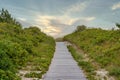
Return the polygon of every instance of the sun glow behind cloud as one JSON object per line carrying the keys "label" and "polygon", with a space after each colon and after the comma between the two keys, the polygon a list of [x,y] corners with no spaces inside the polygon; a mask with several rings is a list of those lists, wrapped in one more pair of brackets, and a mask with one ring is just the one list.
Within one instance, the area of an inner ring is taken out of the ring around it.
{"label": "sun glow behind cloud", "polygon": [[66,27],[73,24],[77,19],[69,18],[71,17],[59,16],[55,16],[41,15],[43,16],[39,15],[36,17],[35,23],[36,21],[36,24],[44,28],[41,29],[41,30],[46,33],[53,36],[56,36],[61,33],[63,27]]}
{"label": "sun glow behind cloud", "polygon": [[[86,0],[85,2],[80,3],[76,3],[72,5],[71,5],[65,9],[61,11],[63,14],[58,16],[44,15],[37,15],[35,19],[35,22],[38,26],[39,24],[39,26],[43,32],[44,32],[55,37],[59,37],[63,34],[65,34],[63,31],[66,31],[63,29],[69,29],[69,28],[74,26],[75,25],[77,24],[75,23],[83,22],[87,23],[91,21],[95,20],[96,17],[91,16],[93,17],[71,17],[70,14],[83,11],[87,6]],[[70,32],[66,32],[66,35],[68,33]]]}
{"label": "sun glow behind cloud", "polygon": [[68,28],[72,26],[74,26],[72,25],[79,21],[80,22],[81,21],[85,21],[86,23],[91,21],[95,19],[95,17],[85,17],[77,18],[73,18],[69,16],[64,15],[60,16],[56,16],[44,15],[39,15],[37,16],[36,17],[35,21],[37,25],[39,25],[42,31],[50,35],[57,37],[57,36],[60,37],[58,36],[64,32],[61,32],[65,29],[63,28],[67,28],[68,26]]}
{"label": "sun glow behind cloud", "polygon": [[[105,3],[106,0],[34,0],[36,1],[31,0],[27,1],[28,0],[18,0],[20,1],[12,0],[13,1],[5,0],[4,1],[0,0],[3,2],[1,4],[0,2],[0,7],[2,7],[9,10],[12,15],[26,27],[29,26],[36,26],[40,28],[41,30],[49,35],[56,37],[59,37],[64,35],[70,33],[75,30],[78,25],[85,25],[89,27],[94,27],[109,28],[114,27],[115,22],[116,22],[120,21],[120,14],[119,16],[120,10],[120,4],[119,0],[110,0],[109,2]],[[114,12],[114,16],[113,14]]]}

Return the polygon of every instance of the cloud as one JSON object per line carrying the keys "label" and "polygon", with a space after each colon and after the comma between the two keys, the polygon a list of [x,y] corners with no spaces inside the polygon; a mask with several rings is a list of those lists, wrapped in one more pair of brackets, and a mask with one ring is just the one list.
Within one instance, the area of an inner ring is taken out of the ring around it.
{"label": "cloud", "polygon": [[34,21],[35,21],[36,26],[37,26],[44,32],[54,37],[57,36],[58,37],[63,35],[64,34],[70,33],[72,30],[68,30],[71,29],[72,26],[72,29],[75,29],[77,25],[87,24],[88,23],[94,20],[95,19],[97,18],[93,16],[91,17],[85,17],[75,18],[68,16],[63,15],[59,16],[44,15],[37,15]]}
{"label": "cloud", "polygon": [[61,17],[57,16],[41,15],[43,16],[39,15],[38,16],[35,21],[36,21],[37,24],[41,26],[43,32],[44,32],[53,36],[57,35],[62,31],[62,27],[68,26],[67,25],[66,26],[67,22],[64,22],[64,21]]}
{"label": "cloud", "polygon": [[[44,14],[35,14],[35,16],[31,22],[31,23],[35,25],[32,26],[38,26],[41,30],[42,31],[49,35],[53,36],[54,37],[59,37],[66,34],[71,33],[75,28],[76,30],[76,26],[79,25],[85,24],[89,22],[94,20],[96,18],[94,17],[72,17],[71,14],[73,13],[80,12],[86,9],[86,8],[88,4],[88,2],[84,1],[85,2],[80,2],[82,3],[78,2],[76,3],[67,7],[62,11],[64,13],[61,15],[54,15],[54,16],[47,14],[42,15]],[[24,19],[22,18],[19,19],[24,21]]]}
{"label": "cloud", "polygon": [[62,32],[66,27],[70,26],[79,19],[75,18],[72,18],[68,16],[57,16],[43,15],[37,15],[35,19],[35,23],[33,23],[37,25],[35,26],[37,26],[44,32],[50,35],[55,36],[56,36]]}
{"label": "cloud", "polygon": [[23,22],[27,20],[26,19],[21,17],[19,17],[18,20],[23,21]]}
{"label": "cloud", "polygon": [[[86,1],[82,2],[72,3],[72,5],[65,7],[64,8],[62,11],[58,11],[63,14],[59,15],[56,15],[44,14],[41,12],[34,12],[35,10],[34,11],[32,10],[29,11],[29,15],[33,16],[32,17],[32,19],[27,19],[27,20],[23,18],[19,18],[20,22],[21,20],[23,24],[25,24],[39,27],[41,30],[42,31],[49,35],[53,36],[54,37],[59,37],[66,34],[71,33],[75,28],[76,30],[76,26],[79,25],[90,22],[91,21],[95,19],[95,17],[75,17],[71,16],[71,14],[84,11],[87,8],[89,1]],[[27,23],[32,22],[29,24]]]}
{"label": "cloud", "polygon": [[92,21],[96,19],[96,17],[85,17],[81,19],[88,21]]}
{"label": "cloud", "polygon": [[69,24],[64,23],[59,20],[55,19],[50,20],[51,23],[50,24],[51,26],[55,26],[60,28],[60,27],[64,26],[65,27],[69,25]]}
{"label": "cloud", "polygon": [[82,17],[80,18],[74,22],[71,26],[72,26],[76,27],[73,29],[75,30],[78,25],[85,25],[90,24],[94,19],[95,21],[96,17]]}
{"label": "cloud", "polygon": [[120,9],[120,2],[119,2],[115,4],[114,4],[111,9],[113,10]]}
{"label": "cloud", "polygon": [[42,15],[43,16],[39,15],[37,16],[36,17],[35,21],[39,28],[44,32],[48,34],[53,36],[58,35],[56,34],[60,32],[60,29],[54,26],[49,25],[51,24],[51,20],[56,18],[54,16]]}
{"label": "cloud", "polygon": [[21,22],[22,20],[22,23],[27,25],[27,24],[32,26],[36,26],[40,28],[41,30],[42,31],[49,35],[53,36],[54,37],[58,36],[56,37],[58,37],[69,33],[76,28],[76,26],[89,23],[90,22],[94,20],[95,19],[96,19],[94,16],[90,17],[80,17],[78,18],[72,17],[68,15],[61,15],[57,16],[45,15],[38,14],[32,19],[31,24],[28,24],[29,20],[27,20],[24,18],[18,18]]}
{"label": "cloud", "polygon": [[63,16],[56,16],[56,18],[51,20],[52,23],[56,24],[67,25],[71,25],[77,20],[79,19],[77,18],[73,18],[69,16],[61,15]]}
{"label": "cloud", "polygon": [[68,15],[73,13],[80,12],[86,9],[87,5],[87,2],[85,1],[83,2],[78,2],[75,4],[71,5],[62,11],[65,15]]}
{"label": "cloud", "polygon": [[62,26],[62,29],[59,35],[57,35],[57,37],[61,37],[67,34],[69,34],[73,32],[76,28],[78,25],[87,25],[91,23],[92,21],[96,19],[96,17],[83,17],[75,19],[73,18],[75,21],[70,25]]}
{"label": "cloud", "polygon": [[55,17],[54,16],[42,15],[37,15],[36,20],[34,21],[39,22],[40,25],[43,26],[49,26],[50,22],[51,19],[55,19]]}
{"label": "cloud", "polygon": [[43,32],[44,32],[50,35],[55,36],[62,31],[60,29],[56,27],[48,26],[47,28],[46,26],[44,30],[43,28]]}
{"label": "cloud", "polygon": [[48,33],[58,32],[57,33],[61,31],[57,28],[55,26],[54,28],[52,27],[47,27],[43,30]]}

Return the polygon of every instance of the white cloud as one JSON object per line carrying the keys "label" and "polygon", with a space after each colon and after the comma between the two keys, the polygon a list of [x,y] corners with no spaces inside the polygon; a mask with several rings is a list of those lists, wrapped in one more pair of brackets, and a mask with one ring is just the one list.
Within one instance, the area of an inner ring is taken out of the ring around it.
{"label": "white cloud", "polygon": [[68,30],[71,29],[75,29],[77,25],[81,25],[82,24],[87,23],[94,20],[96,18],[94,17],[78,17],[80,18],[76,17],[77,18],[70,16],[73,12],[74,13],[79,12],[85,10],[88,5],[88,3],[89,2],[86,1],[82,2],[81,3],[79,2],[74,4],[70,6],[69,6],[62,11],[63,13],[63,15],[57,16],[45,15],[37,14],[35,18],[34,17],[35,21],[34,19],[36,25],[44,32],[47,34],[52,35],[50,36],[56,37],[56,36],[58,37],[62,35],[64,35],[71,32],[73,30]]}
{"label": "white cloud", "polygon": [[56,19],[60,21],[58,22],[60,22],[66,25],[71,25],[77,20],[79,19],[77,18],[73,18],[67,15],[62,15],[64,16],[57,16]]}
{"label": "white cloud", "polygon": [[52,32],[57,33],[61,32],[60,29],[59,29],[56,27],[48,26],[50,27],[46,27],[43,31],[47,33],[54,33]]}
{"label": "white cloud", "polygon": [[43,15],[37,15],[35,19],[35,23],[33,23],[37,25],[35,26],[38,26],[41,30],[47,34],[48,34],[54,37],[57,36],[64,35],[62,34],[69,33],[69,30],[66,29],[70,29],[69,28],[74,26],[74,29],[77,25],[81,25],[85,23],[86,23],[86,24],[94,20],[95,19],[97,18],[92,16],[93,17],[87,17],[73,18],[69,16],[61,15],[62,16],[57,16]]}
{"label": "white cloud", "polygon": [[71,25],[79,19],[76,18],[72,18],[68,16],[56,16],[42,15],[37,15],[35,19],[35,22],[36,26],[37,26],[44,32],[50,35],[55,36],[61,33],[62,31],[62,29],[63,31],[65,27],[67,27]]}
{"label": "white cloud", "polygon": [[[37,25],[39,26],[37,27],[40,27],[42,31],[48,34],[53,36],[57,35],[57,33],[61,32],[59,31],[61,30],[56,27],[49,25],[51,24],[50,20],[52,19],[56,19],[55,18],[54,16],[49,16],[47,15],[43,16],[39,15],[35,18],[37,19],[35,20]],[[54,34],[53,35],[53,33],[54,33]]]}
{"label": "white cloud", "polygon": [[96,17],[84,17],[83,20],[90,21],[92,21],[96,19]]}
{"label": "white cloud", "polygon": [[111,9],[113,10],[120,9],[120,2],[119,2],[115,4],[114,4]]}
{"label": "white cloud", "polygon": [[85,10],[87,6],[87,2],[85,1],[83,2],[77,2],[77,3],[72,5],[68,7],[64,10],[62,12],[66,15],[73,14],[71,13],[79,12]]}
{"label": "white cloud", "polygon": [[24,21],[22,22],[26,21],[26,19],[21,17],[17,18],[21,21]]}
{"label": "white cloud", "polygon": [[40,28],[41,30],[42,31],[49,35],[53,36],[54,37],[58,36],[56,37],[58,37],[62,35],[64,35],[68,33],[69,33],[75,29],[76,29],[77,24],[78,25],[81,25],[85,23],[87,23],[95,19],[95,17],[76,17],[70,16],[74,13],[82,12],[83,11],[87,8],[89,1],[83,1],[85,2],[80,2],[74,3],[71,5],[67,7],[64,7],[64,10],[59,13],[63,13],[63,14],[58,16],[54,15],[53,16],[48,14],[44,14],[37,12],[39,13],[32,12],[30,14],[32,13],[32,17],[33,15],[32,19],[27,19],[27,22],[26,19],[22,18],[19,18],[19,20],[23,22],[24,21],[26,23],[30,21],[32,23],[29,23],[33,26],[36,26]]}

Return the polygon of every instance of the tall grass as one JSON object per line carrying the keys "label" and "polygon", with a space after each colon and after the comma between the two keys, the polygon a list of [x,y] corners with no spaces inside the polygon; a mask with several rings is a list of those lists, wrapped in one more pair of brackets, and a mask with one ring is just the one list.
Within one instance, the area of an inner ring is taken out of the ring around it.
{"label": "tall grass", "polygon": [[82,54],[77,52],[76,49],[71,46],[67,46],[73,57],[77,62],[79,64],[77,65],[83,68],[81,69],[83,69],[85,73],[87,78],[90,80],[95,80],[94,76],[94,72],[95,68],[93,66],[89,61],[85,61]]}
{"label": "tall grass", "polygon": [[84,50],[84,52],[88,54],[92,60],[93,59],[96,62],[102,67],[100,68],[104,68],[110,72],[109,74],[113,76],[118,80],[120,79],[120,73],[119,75],[120,71],[119,72],[120,62],[119,58],[120,54],[120,30],[108,30],[96,29],[92,28],[94,29],[86,29],[82,31],[77,31],[68,35],[64,37],[64,40],[66,40],[72,43],[73,43],[79,47]]}
{"label": "tall grass", "polygon": [[40,78],[42,74],[43,74],[47,71],[52,59],[54,51],[55,51],[55,42],[53,38],[49,36],[42,32],[39,28],[35,27],[23,28],[21,24],[12,17],[7,10],[2,9],[1,11],[0,9],[0,80],[20,80],[20,76],[19,78],[16,74],[17,73],[19,69],[28,69],[27,66],[31,67],[32,68],[28,70],[37,70],[41,71],[40,76],[37,74],[32,73],[28,76],[31,77],[37,77],[37,75]]}

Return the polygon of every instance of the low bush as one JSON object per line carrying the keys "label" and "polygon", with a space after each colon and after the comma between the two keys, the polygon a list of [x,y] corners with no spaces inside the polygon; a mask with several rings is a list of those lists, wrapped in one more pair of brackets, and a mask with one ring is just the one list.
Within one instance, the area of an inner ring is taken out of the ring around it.
{"label": "low bush", "polygon": [[[120,57],[120,30],[105,30],[94,28],[90,29],[86,29],[82,31],[77,31],[65,36],[64,39],[65,40],[75,44],[77,46],[83,50],[84,50],[84,51],[90,58],[101,66],[101,68],[104,68],[111,72],[113,74],[119,74],[119,69],[117,68],[116,70],[112,69],[111,65],[112,66],[115,67],[120,66],[119,55]],[[90,66],[88,64],[83,62],[83,64],[81,62],[80,65],[84,65]],[[116,79],[118,80],[119,75],[115,75]]]}
{"label": "low bush", "polygon": [[[49,36],[42,32],[41,31],[40,29],[36,27],[22,28],[21,24],[14,20],[11,16],[7,10],[2,9],[2,11],[0,11],[0,80],[19,80],[18,76],[15,74],[17,73],[19,69],[21,69],[29,64],[29,66],[37,66],[35,70],[39,68],[42,72],[42,74],[46,72],[47,71],[54,53],[55,49],[55,42],[53,38]],[[6,14],[7,16],[4,15]],[[9,15],[9,19],[8,17]]]}

